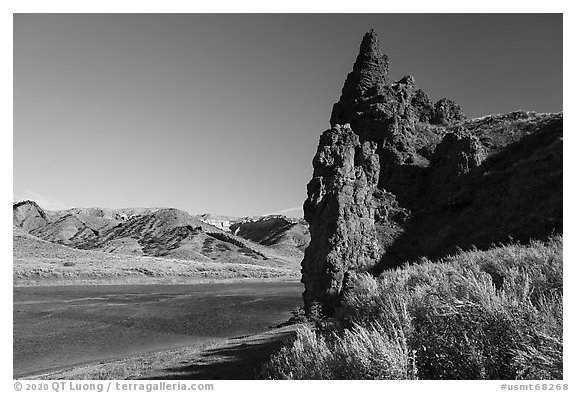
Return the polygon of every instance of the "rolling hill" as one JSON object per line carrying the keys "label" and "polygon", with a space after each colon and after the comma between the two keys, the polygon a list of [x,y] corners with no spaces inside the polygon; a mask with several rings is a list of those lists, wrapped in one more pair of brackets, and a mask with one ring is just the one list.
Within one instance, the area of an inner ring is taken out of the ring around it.
{"label": "rolling hill", "polygon": [[[77,208],[58,211],[46,211],[33,201],[24,201],[13,204],[14,275],[16,280],[75,277],[94,278],[139,275],[150,277],[170,277],[174,276],[193,277],[296,277],[303,253],[302,247],[306,242],[306,231],[302,224],[279,218],[245,219],[235,224],[235,234],[206,223],[202,216],[194,216],[184,211],[172,208],[135,208],[121,209]],[[204,273],[198,274],[198,266]]]}
{"label": "rolling hill", "polygon": [[278,249],[295,252],[299,251],[303,253],[310,241],[310,235],[307,224],[303,219],[294,219],[279,215],[272,215],[263,217],[249,218],[233,223],[230,227],[230,231],[236,235],[259,243],[263,245]]}

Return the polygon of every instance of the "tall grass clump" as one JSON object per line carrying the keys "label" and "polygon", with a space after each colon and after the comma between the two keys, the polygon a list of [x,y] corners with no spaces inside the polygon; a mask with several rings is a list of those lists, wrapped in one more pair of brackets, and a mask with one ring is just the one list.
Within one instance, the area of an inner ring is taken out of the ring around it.
{"label": "tall grass clump", "polygon": [[357,325],[339,335],[335,333],[323,334],[306,325],[299,329],[293,345],[282,348],[262,369],[261,376],[266,379],[407,379],[413,377],[412,369],[413,364],[405,347],[391,339],[382,326],[377,323],[369,327],[365,327]]}
{"label": "tall grass clump", "polygon": [[562,237],[558,235],[546,242],[534,241],[528,245],[512,244],[493,248],[486,251],[471,250],[434,262],[424,259],[418,263],[384,272],[378,279],[363,273],[351,278],[351,285],[333,319],[332,328],[321,331],[303,327],[292,345],[284,348],[264,367],[263,376],[267,378],[312,379],[534,379],[562,379],[562,306],[563,302]]}

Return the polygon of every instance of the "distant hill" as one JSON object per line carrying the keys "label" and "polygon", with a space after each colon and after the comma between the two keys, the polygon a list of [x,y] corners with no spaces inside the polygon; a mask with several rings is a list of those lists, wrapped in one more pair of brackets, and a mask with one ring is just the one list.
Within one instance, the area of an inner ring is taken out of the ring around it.
{"label": "distant hill", "polygon": [[[235,234],[222,229],[223,225],[213,225],[208,223],[218,216],[194,216],[184,211],[172,208],[129,208],[123,209],[77,208],[58,211],[45,210],[32,200],[13,203],[14,247],[14,258],[29,261],[36,259],[48,260],[99,260],[103,258],[152,258],[188,261],[196,263],[208,263],[248,265],[277,269],[286,269],[291,272],[297,272],[308,237],[306,226],[299,222],[277,216],[272,217],[229,220],[234,223]],[[247,275],[253,277],[253,271]]]}
{"label": "distant hill", "polygon": [[93,238],[125,221],[137,216],[154,212],[159,209],[141,208],[113,209],[89,208],[75,208],[57,211],[50,211],[42,209],[36,202],[28,200],[13,204],[13,225],[21,228],[27,232],[48,241],[70,245],[76,245]]}
{"label": "distant hill", "polygon": [[209,224],[218,228],[224,231],[230,231],[230,226],[235,223],[243,220],[243,218],[227,216],[222,216],[206,213],[197,217],[205,223]]}
{"label": "distant hill", "polygon": [[189,260],[105,252],[97,250],[82,250],[44,240],[28,233],[18,226],[13,226],[13,285],[62,285],[95,284],[182,283],[240,279],[298,279],[299,273],[295,264],[286,263],[273,266],[239,263],[227,263],[206,258],[199,260]]}
{"label": "distant hill", "polygon": [[233,223],[230,227],[230,231],[236,235],[249,239],[264,245],[279,249],[304,251],[310,242],[310,235],[307,223],[302,219],[294,219],[279,215],[267,216],[247,219]]}
{"label": "distant hill", "polygon": [[197,260],[217,260],[228,263],[275,264],[274,260],[283,256],[269,252],[258,244],[253,244],[245,239],[234,236],[203,222],[196,217],[178,209],[161,209],[148,214],[136,216],[88,240],[76,244],[77,248],[96,249],[108,252]]}
{"label": "distant hill", "polygon": [[292,255],[296,258],[302,258],[305,249],[308,245],[310,240],[310,235],[307,222],[303,219],[290,218],[282,215],[272,215],[252,217],[241,217],[220,216],[209,214],[204,214],[197,217],[203,222],[217,227],[225,231],[268,247],[283,251]]}

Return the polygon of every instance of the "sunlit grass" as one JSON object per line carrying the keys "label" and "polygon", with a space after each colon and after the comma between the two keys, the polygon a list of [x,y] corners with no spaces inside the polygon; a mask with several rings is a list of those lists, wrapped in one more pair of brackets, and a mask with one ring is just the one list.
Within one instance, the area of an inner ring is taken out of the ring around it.
{"label": "sunlit grass", "polygon": [[420,263],[384,272],[378,279],[363,273],[351,279],[351,286],[333,320],[324,324],[322,329],[303,328],[292,345],[284,348],[263,368],[262,377],[277,379],[562,379],[562,305],[563,301],[562,236],[557,236],[546,242],[533,242],[528,245],[512,244],[481,251],[468,251],[433,262],[423,259]]}

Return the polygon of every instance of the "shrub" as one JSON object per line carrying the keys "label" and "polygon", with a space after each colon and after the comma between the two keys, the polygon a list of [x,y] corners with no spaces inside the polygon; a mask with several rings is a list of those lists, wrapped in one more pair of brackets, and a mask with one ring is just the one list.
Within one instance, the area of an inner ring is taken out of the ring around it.
{"label": "shrub", "polygon": [[261,377],[265,379],[408,379],[414,375],[413,362],[406,350],[406,348],[390,338],[381,325],[375,324],[367,328],[357,325],[352,330],[345,329],[341,335],[332,335],[327,337],[315,331],[306,325],[298,329],[296,339],[292,346],[283,347],[262,369]]}
{"label": "shrub", "polygon": [[298,329],[296,339],[292,345],[284,347],[276,354],[271,359],[262,369],[261,376],[265,379],[332,379],[333,377],[329,365],[332,364],[333,356],[324,337],[318,334],[306,325]]}
{"label": "shrub", "polygon": [[351,285],[335,315],[332,329],[315,332],[309,328],[302,330],[293,345],[285,348],[265,366],[267,378],[321,379],[328,378],[376,379],[387,378],[452,379],[562,379],[562,306],[563,300],[562,237],[555,237],[546,242],[533,242],[528,245],[511,244],[484,251],[472,250],[448,257],[435,263],[424,259],[420,263],[384,272],[378,279],[363,273],[350,278]]}

